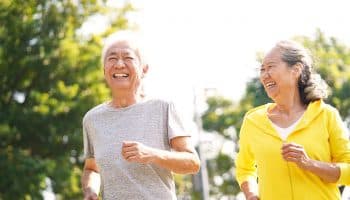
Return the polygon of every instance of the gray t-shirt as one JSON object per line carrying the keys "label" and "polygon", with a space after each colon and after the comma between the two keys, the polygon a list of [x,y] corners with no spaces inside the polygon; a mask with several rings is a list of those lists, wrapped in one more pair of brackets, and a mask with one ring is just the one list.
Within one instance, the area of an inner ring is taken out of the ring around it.
{"label": "gray t-shirt", "polygon": [[149,100],[144,102],[135,104],[124,108],[115,108],[106,103],[101,104],[88,111],[84,117],[83,122],[84,150],[85,158],[95,158],[97,164],[99,168],[102,181],[101,191],[104,200],[114,200],[118,199],[125,200],[137,200],[141,199],[150,200],[171,200],[176,199],[175,186],[171,171],[152,164],[129,163],[122,158],[121,151],[123,141],[135,141],[140,142],[148,146],[164,150],[170,150],[170,139],[180,136],[191,136],[183,130],[185,129],[175,109],[173,104],[162,100]]}

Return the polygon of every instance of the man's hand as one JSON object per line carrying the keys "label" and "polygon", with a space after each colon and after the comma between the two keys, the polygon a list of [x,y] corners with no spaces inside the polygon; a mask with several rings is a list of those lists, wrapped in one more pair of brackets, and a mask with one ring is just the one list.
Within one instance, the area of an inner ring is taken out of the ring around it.
{"label": "man's hand", "polygon": [[82,188],[84,196],[84,200],[98,200],[98,196],[100,188],[101,182],[101,178],[100,176],[98,167],[96,162],[94,158],[89,158],[85,160],[81,183],[82,181]]}
{"label": "man's hand", "polygon": [[122,150],[122,154],[123,158],[129,162],[133,162],[147,164],[151,162],[152,162],[152,158],[154,157],[154,152],[152,148],[145,145],[139,142],[131,141],[124,141],[123,143]]}

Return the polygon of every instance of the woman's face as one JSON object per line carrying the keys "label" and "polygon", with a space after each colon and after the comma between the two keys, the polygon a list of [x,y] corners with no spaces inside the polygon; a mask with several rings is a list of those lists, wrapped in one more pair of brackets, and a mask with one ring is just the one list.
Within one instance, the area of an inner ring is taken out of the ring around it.
{"label": "woman's face", "polygon": [[140,84],[142,76],[147,72],[147,67],[142,65],[139,57],[133,48],[130,46],[128,42],[124,41],[119,41],[112,45],[107,51],[106,56],[104,59],[104,75],[108,85],[114,91],[123,91],[136,92]]}
{"label": "woman's face", "polygon": [[295,67],[289,67],[288,64],[281,59],[281,52],[278,48],[274,48],[264,57],[260,70],[260,80],[263,85],[265,90],[267,94],[271,99],[275,101],[292,95],[297,88],[297,84],[299,75]]}

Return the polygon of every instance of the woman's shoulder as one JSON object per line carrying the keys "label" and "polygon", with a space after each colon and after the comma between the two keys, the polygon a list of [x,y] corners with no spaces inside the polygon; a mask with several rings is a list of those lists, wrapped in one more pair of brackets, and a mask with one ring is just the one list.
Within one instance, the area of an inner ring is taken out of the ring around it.
{"label": "woman's shoulder", "polygon": [[334,113],[338,112],[337,108],[330,104],[325,102],[322,100],[316,100],[318,101],[311,102],[309,106],[313,107],[316,111],[316,109],[320,109],[321,111],[325,111],[327,113]]}
{"label": "woman's shoulder", "polygon": [[250,117],[259,116],[266,115],[267,109],[273,104],[271,103],[268,103],[261,105],[253,108],[247,111],[245,115],[246,117]]}

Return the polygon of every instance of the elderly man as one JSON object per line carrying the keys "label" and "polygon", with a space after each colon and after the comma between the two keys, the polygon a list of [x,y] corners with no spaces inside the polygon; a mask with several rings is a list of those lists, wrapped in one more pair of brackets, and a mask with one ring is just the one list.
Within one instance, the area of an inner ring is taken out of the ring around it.
{"label": "elderly man", "polygon": [[145,100],[141,94],[142,79],[148,70],[148,66],[144,61],[141,50],[135,39],[124,33],[116,33],[107,38],[102,53],[102,60],[105,79],[111,91],[112,99],[93,108],[86,113],[83,120],[83,131],[85,162],[82,179],[82,184],[85,200],[93,200],[98,199],[100,187],[102,191],[102,198],[107,200],[126,199],[172,200],[176,199],[175,188],[172,173],[189,174],[197,173],[200,167],[200,162],[197,154],[190,140],[190,134],[185,132],[180,119],[172,103],[167,101],[159,100]]}

